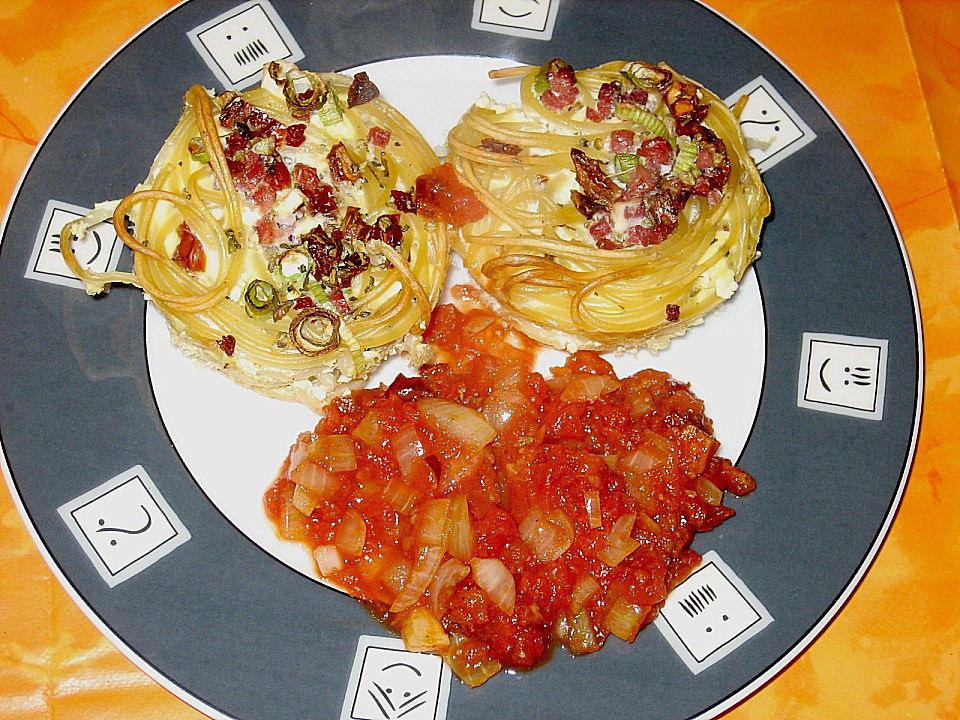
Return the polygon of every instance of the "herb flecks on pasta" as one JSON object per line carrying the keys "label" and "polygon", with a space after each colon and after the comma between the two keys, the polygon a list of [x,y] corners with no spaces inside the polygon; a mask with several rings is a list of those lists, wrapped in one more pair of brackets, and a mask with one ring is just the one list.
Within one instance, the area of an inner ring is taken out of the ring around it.
{"label": "herb flecks on pasta", "polygon": [[447,225],[419,216],[414,195],[417,179],[440,165],[435,153],[406,118],[386,102],[365,72],[353,76],[313,73],[287,63],[269,63],[260,89],[215,95],[197,84],[186,93],[183,114],[159,153],[145,181],[120,202],[100,205],[90,215],[65,227],[63,237],[79,237],[92,225],[111,217],[122,241],[133,250],[133,272],[93,273],[80,266],[67,242],[62,244],[66,263],[93,294],[114,282],[140,286],[169,323],[174,341],[190,354],[217,366],[239,382],[264,393],[316,405],[353,381],[362,380],[386,356],[423,331],[443,287],[448,263]]}
{"label": "herb flecks on pasta", "polygon": [[756,256],[762,222],[770,211],[770,200],[745,145],[736,115],[713,93],[664,65],[617,61],[579,72],[558,58],[540,67],[523,66],[492,72],[491,77],[520,77],[520,104],[503,106],[485,96],[476,101],[448,136],[450,158],[467,184],[476,190],[489,211],[485,218],[464,227],[454,242],[472,276],[487,292],[494,305],[519,328],[539,340],[561,348],[611,349],[642,346],[659,349],[733,294],[746,269]]}

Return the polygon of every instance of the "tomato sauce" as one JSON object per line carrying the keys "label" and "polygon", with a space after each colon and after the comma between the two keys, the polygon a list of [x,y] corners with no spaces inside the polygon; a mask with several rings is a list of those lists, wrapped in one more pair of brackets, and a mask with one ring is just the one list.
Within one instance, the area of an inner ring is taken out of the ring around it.
{"label": "tomato sauce", "polygon": [[742,496],[755,488],[754,478],[715,454],[718,446],[702,403],[685,384],[649,368],[619,380],[608,362],[594,352],[575,352],[547,378],[533,370],[535,343],[475,305],[462,312],[450,304],[437,307],[424,339],[438,347],[438,362],[420,367],[421,377],[398,377],[391,385],[357,391],[332,403],[312,433],[301,434],[264,501],[282,536],[313,547],[321,575],[363,601],[413,649],[439,652],[467,684],[478,685],[503,668],[529,669],[544,661],[553,647],[561,644],[575,655],[597,651],[611,633],[628,642],[653,618],[669,592],[695,568],[701,557],[689,547],[695,533],[710,530],[735,513],[721,503],[726,490]]}

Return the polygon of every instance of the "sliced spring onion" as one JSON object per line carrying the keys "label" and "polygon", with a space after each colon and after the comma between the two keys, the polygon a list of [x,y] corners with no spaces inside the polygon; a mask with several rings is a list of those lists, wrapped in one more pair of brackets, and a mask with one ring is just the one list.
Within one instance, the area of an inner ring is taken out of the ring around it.
{"label": "sliced spring onion", "polygon": [[324,126],[334,125],[342,120],[343,116],[342,104],[334,88],[330,86],[327,92],[326,98],[317,110],[317,117]]}
{"label": "sliced spring onion", "polygon": [[635,123],[644,128],[652,134],[660,136],[667,140],[672,144],[676,143],[662,119],[635,104],[620,102],[615,107],[615,115],[620,119]]}
{"label": "sliced spring onion", "polygon": [[200,136],[196,136],[189,141],[188,146],[188,150],[192,160],[198,163],[204,164],[208,163],[210,159]]}
{"label": "sliced spring onion", "polygon": [[255,318],[271,315],[278,302],[277,292],[273,285],[261,279],[253,279],[246,287],[244,294],[245,313],[250,317]]}
{"label": "sliced spring onion", "polygon": [[674,175],[686,175],[695,169],[697,157],[700,151],[700,147],[698,142],[685,136],[677,138],[677,152],[672,171]]}
{"label": "sliced spring onion", "polygon": [[338,347],[340,343],[340,319],[337,314],[324,308],[313,307],[305,310],[298,314],[291,323],[288,334],[291,341],[300,353],[309,356],[317,356],[330,352]]}
{"label": "sliced spring onion", "polygon": [[299,246],[289,249],[278,258],[276,266],[276,272],[285,284],[292,283],[299,284],[308,278],[315,262],[305,248]]}
{"label": "sliced spring onion", "polygon": [[616,153],[614,157],[614,169],[617,176],[628,174],[640,164],[640,159],[638,155],[634,153]]}
{"label": "sliced spring onion", "polygon": [[470,562],[474,581],[489,599],[508,615],[512,615],[515,607],[516,594],[515,581],[513,576],[501,560],[494,558],[473,558]]}
{"label": "sliced spring onion", "polygon": [[288,73],[283,79],[283,92],[287,105],[295,114],[307,112],[319,109],[324,104],[328,94],[328,90],[332,91],[318,74],[308,71],[298,70]]}
{"label": "sliced spring onion", "polygon": [[419,606],[412,608],[403,615],[400,621],[400,631],[406,650],[413,652],[427,652],[442,653],[450,647],[450,639],[434,612],[428,608]]}

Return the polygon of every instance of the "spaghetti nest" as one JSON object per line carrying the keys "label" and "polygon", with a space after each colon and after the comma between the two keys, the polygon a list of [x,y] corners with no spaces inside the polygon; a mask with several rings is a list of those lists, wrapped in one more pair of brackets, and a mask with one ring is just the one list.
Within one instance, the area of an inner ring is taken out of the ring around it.
{"label": "spaghetti nest", "polygon": [[478,193],[490,211],[485,218],[465,227],[453,242],[470,272],[503,314],[528,335],[563,349],[613,349],[642,346],[658,350],[732,295],[749,264],[755,259],[763,220],[770,213],[770,200],[746,147],[736,115],[713,93],[664,65],[618,61],[578,72],[559,58],[541,67],[525,66],[492,72],[491,77],[520,77],[520,104],[504,106],[484,96],[472,106],[448,135],[449,155],[467,184]]}
{"label": "spaghetti nest", "polygon": [[156,158],[145,182],[121,201],[99,205],[90,215],[65,227],[63,237],[81,237],[92,224],[111,218],[120,238],[133,252],[133,272],[92,273],[79,265],[68,242],[62,244],[65,261],[91,294],[101,292],[112,282],[140,286],[169,323],[174,342],[191,355],[215,365],[237,381],[263,393],[319,406],[334,392],[365,378],[386,355],[400,349],[424,329],[444,283],[448,257],[447,228],[417,216],[412,194],[418,177],[439,164],[435,153],[412,125],[384,99],[365,73],[351,77],[303,71],[288,63],[269,63],[261,87],[241,94],[229,92],[214,96],[199,85],[189,88],[181,117]]}

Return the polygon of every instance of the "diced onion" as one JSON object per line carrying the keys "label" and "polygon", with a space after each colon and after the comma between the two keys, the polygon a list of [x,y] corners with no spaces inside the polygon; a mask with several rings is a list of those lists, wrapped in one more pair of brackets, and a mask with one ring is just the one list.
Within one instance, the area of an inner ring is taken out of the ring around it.
{"label": "diced onion", "polygon": [[426,452],[422,441],[415,428],[412,424],[403,424],[389,440],[404,479],[410,480],[415,474],[417,461],[425,456]]}
{"label": "diced onion", "polygon": [[381,447],[386,436],[379,422],[379,413],[375,410],[371,410],[364,416],[352,432],[352,436],[372,447]]}
{"label": "diced onion", "polygon": [[293,503],[291,498],[284,506],[278,521],[278,531],[281,537],[286,540],[303,541],[307,538],[307,518]]}
{"label": "diced onion", "polygon": [[633,642],[648,612],[648,608],[631,603],[625,596],[621,596],[608,608],[602,623],[604,628],[617,637],[627,642]]}
{"label": "diced onion", "polygon": [[291,502],[303,515],[308,516],[312,513],[318,503],[317,497],[313,492],[301,485],[296,485]]}
{"label": "diced onion", "polygon": [[386,560],[383,565],[379,574],[379,578],[383,585],[391,591],[395,596],[401,591],[410,571],[410,562],[402,555],[397,552],[394,556]]}
{"label": "diced onion", "polygon": [[422,508],[418,522],[417,536],[419,544],[423,546],[433,546],[440,547],[446,550],[449,530],[449,520],[451,500],[447,498],[439,498],[427,502]]}
{"label": "diced onion", "polygon": [[466,451],[449,461],[443,469],[443,476],[440,486],[440,493],[449,494],[455,492],[465,480],[469,479],[479,468],[483,459],[483,451]]}
{"label": "diced onion", "polygon": [[436,615],[428,608],[419,606],[412,608],[404,614],[400,622],[400,630],[406,649],[413,652],[429,652],[442,653],[450,647],[450,639]]}
{"label": "diced onion", "polygon": [[600,645],[597,639],[589,612],[584,609],[575,615],[570,625],[570,631],[568,644],[568,648],[573,655],[580,655],[590,653],[599,649]]}
{"label": "diced onion", "polygon": [[464,495],[457,495],[452,502],[450,512],[450,530],[447,543],[447,550],[451,556],[467,563],[474,554],[475,539],[467,499]]}
{"label": "diced onion", "polygon": [[524,518],[517,527],[521,538],[530,549],[537,560],[542,563],[551,562],[557,559],[570,547],[574,534],[572,524],[564,512],[557,508],[545,512],[535,507]]}
{"label": "diced onion", "polygon": [[335,545],[320,545],[314,549],[313,553],[320,575],[325,577],[344,568],[344,563],[339,551]]}
{"label": "diced onion", "polygon": [[589,527],[594,528],[601,527],[602,521],[599,491],[586,491],[583,493],[585,508],[588,518]]}
{"label": "diced onion", "polygon": [[336,475],[312,461],[306,460],[292,470],[290,477],[292,481],[313,493],[318,502],[329,498],[340,488],[340,480]]}
{"label": "diced onion", "polygon": [[485,399],[481,409],[484,418],[497,430],[502,430],[527,404],[527,398],[515,387],[501,387],[496,389]]}
{"label": "diced onion", "polygon": [[606,545],[598,554],[599,559],[609,566],[614,567],[620,563],[635,550],[639,547],[639,543],[630,535],[637,516],[632,513],[626,513],[618,518],[608,536]]}
{"label": "diced onion", "polygon": [[570,606],[572,612],[576,614],[583,610],[588,602],[601,588],[600,584],[593,576],[588,574],[579,578],[571,593]]}
{"label": "diced onion", "polygon": [[339,522],[334,538],[337,548],[345,555],[349,557],[356,557],[362,554],[366,536],[366,524],[362,516],[354,507],[345,512]]}
{"label": "diced onion", "polygon": [[474,448],[480,448],[491,442],[496,436],[496,429],[477,411],[458,403],[439,398],[423,398],[416,402],[418,409],[432,425],[455,438],[465,445]]}
{"label": "diced onion", "polygon": [[472,570],[473,579],[490,600],[508,615],[513,615],[516,594],[514,577],[501,560],[494,558],[473,558],[470,562]]}
{"label": "diced onion", "polygon": [[357,470],[357,463],[354,442],[349,435],[324,435],[317,438],[312,444],[310,450],[311,458],[331,472],[341,472]]}
{"label": "diced onion", "polygon": [[429,587],[429,593],[432,610],[441,617],[445,608],[447,593],[458,583],[470,574],[470,568],[462,562],[454,558],[448,558],[440,567]]}
{"label": "diced onion", "polygon": [[401,590],[395,599],[389,610],[392,613],[400,612],[412,606],[422,595],[436,574],[445,553],[444,548],[433,546],[421,546],[418,550],[417,560]]}
{"label": "diced onion", "polygon": [[384,497],[394,510],[403,515],[408,514],[415,507],[418,496],[418,492],[413,488],[407,485],[398,477],[392,477],[383,490]]}
{"label": "diced onion", "polygon": [[446,653],[445,658],[451,669],[462,681],[470,687],[478,687],[499,672],[502,666],[496,661],[488,657],[478,660],[473,653],[470,646],[475,645],[474,641],[454,635],[451,639],[451,646]]}
{"label": "diced onion", "polygon": [[723,491],[719,489],[716,485],[709,480],[703,477],[698,477],[696,483],[696,488],[698,495],[711,505],[717,506],[721,504],[723,500]]}
{"label": "diced onion", "polygon": [[597,375],[589,373],[576,373],[570,377],[560,396],[560,401],[592,401],[597,399],[604,393],[616,388],[616,381],[605,375]]}

